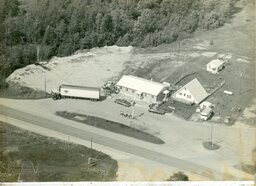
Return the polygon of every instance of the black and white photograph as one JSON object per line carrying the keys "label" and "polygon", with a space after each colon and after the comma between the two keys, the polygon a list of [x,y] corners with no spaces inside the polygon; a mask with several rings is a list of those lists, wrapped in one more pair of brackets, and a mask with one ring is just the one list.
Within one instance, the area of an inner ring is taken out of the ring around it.
{"label": "black and white photograph", "polygon": [[181,186],[185,185],[204,186],[218,185],[251,186],[256,180],[256,63],[255,59],[256,31],[255,0],[0,0],[0,185],[54,185],[91,185],[134,185]]}

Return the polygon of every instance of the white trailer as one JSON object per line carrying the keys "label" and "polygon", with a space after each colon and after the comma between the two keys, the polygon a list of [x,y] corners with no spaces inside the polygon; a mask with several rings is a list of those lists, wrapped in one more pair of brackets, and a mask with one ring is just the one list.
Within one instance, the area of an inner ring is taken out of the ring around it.
{"label": "white trailer", "polygon": [[99,100],[100,98],[100,88],[92,87],[87,87],[72,85],[62,85],[60,86],[59,87],[59,91],[58,93],[60,98],[64,97],[77,98],[81,98],[95,100]]}

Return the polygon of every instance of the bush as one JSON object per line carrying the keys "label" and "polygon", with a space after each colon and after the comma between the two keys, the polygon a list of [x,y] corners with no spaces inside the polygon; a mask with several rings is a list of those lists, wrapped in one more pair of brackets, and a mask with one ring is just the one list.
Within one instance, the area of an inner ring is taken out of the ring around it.
{"label": "bush", "polygon": [[185,174],[182,172],[176,172],[178,173],[175,173],[171,176],[169,176],[171,177],[166,180],[168,181],[189,181],[189,177]]}

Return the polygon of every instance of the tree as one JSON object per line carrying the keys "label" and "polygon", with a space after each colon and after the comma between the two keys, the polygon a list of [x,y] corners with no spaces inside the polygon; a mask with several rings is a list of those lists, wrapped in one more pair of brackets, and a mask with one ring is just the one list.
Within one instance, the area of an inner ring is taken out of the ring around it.
{"label": "tree", "polygon": [[136,22],[134,26],[134,30],[136,34],[141,35],[146,34],[144,33],[152,32],[154,31],[156,27],[155,18],[156,15],[155,14],[152,10],[148,9],[144,9],[141,14],[141,15]]}
{"label": "tree", "polygon": [[141,0],[71,0],[36,0],[32,1],[8,0],[0,0],[0,75],[7,76],[14,70],[36,62],[36,52],[35,47],[41,45],[40,56],[42,60],[47,60],[53,56],[67,56],[79,49],[97,47],[114,44],[124,46],[131,45],[144,47],[155,46],[165,43],[170,43],[178,39],[182,39],[189,36],[200,29],[213,29],[222,26],[225,22],[229,21],[237,9],[234,8],[236,0]]}
{"label": "tree", "polygon": [[180,171],[175,173],[171,176],[169,176],[171,177],[166,180],[168,181],[189,181],[189,177],[185,174],[182,172]]}

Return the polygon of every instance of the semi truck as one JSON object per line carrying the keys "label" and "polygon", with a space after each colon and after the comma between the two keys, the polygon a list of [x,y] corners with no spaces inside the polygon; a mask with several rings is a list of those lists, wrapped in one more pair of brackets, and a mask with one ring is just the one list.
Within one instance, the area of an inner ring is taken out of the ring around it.
{"label": "semi truck", "polygon": [[91,100],[96,101],[100,100],[100,88],[96,87],[88,87],[73,85],[68,85],[62,84],[64,85],[60,85],[57,92],[53,92],[52,90],[52,98],[55,100],[63,98],[78,98],[87,99]]}

